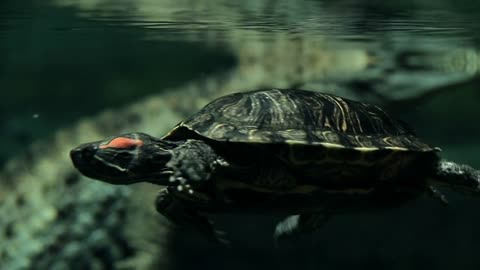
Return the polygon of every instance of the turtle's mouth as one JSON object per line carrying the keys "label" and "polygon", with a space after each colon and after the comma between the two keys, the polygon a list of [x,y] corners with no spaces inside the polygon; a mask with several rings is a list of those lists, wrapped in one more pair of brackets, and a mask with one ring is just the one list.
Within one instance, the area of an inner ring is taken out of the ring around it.
{"label": "turtle's mouth", "polygon": [[[131,144],[132,139],[121,137],[121,139],[114,140],[110,139],[98,142],[89,143],[81,145],[70,152],[70,157],[75,167],[85,176],[113,184],[130,184],[144,181],[161,185],[168,185],[170,176],[173,174],[172,169],[165,165],[171,159],[171,154],[168,149],[169,144],[160,142],[153,142],[143,140],[141,144]],[[114,147],[101,147],[110,144],[128,144],[127,147],[118,147],[118,145]]]}
{"label": "turtle's mouth", "polygon": [[70,157],[73,163],[74,167],[78,169],[82,174],[89,173],[92,169],[92,160],[94,160],[94,158],[96,151],[96,147],[90,147],[86,145],[82,145],[70,151]]}
{"label": "turtle's mouth", "polygon": [[91,143],[82,145],[70,151],[70,157],[73,163],[74,167],[80,171],[84,175],[91,178],[107,182],[113,184],[130,184],[140,181],[136,175],[132,175],[130,171],[131,164],[135,162],[136,156],[135,149],[123,150],[122,151],[114,149],[101,149],[97,143]]}

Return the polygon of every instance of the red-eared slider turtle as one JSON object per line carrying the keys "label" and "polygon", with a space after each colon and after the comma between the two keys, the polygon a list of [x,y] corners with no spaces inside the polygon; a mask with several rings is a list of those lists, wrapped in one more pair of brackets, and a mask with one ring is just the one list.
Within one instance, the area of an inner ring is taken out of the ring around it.
{"label": "red-eared slider turtle", "polygon": [[479,192],[480,173],[468,166],[442,160],[438,156],[439,149],[422,142],[405,123],[393,119],[378,107],[326,94],[301,90],[284,90],[273,89],[232,94],[216,99],[191,117],[180,123],[161,139],[141,133],[132,133],[82,145],[71,151],[71,157],[76,168],[86,176],[114,184],[128,184],[144,181],[166,186],[160,193],[156,202],[157,210],[176,224],[196,228],[213,239],[220,239],[203,213],[222,211],[281,212],[291,215],[278,224],[275,231],[276,237],[314,230],[331,214],[355,210],[392,207],[427,192],[444,199],[432,186],[443,184],[471,192]]}

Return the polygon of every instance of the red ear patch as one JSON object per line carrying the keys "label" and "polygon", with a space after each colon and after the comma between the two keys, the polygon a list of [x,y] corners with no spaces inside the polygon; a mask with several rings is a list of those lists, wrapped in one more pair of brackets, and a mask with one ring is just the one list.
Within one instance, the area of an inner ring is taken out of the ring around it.
{"label": "red ear patch", "polygon": [[108,148],[125,148],[138,147],[143,145],[143,141],[137,139],[133,139],[124,137],[117,137],[109,142],[109,143],[105,145],[101,145],[99,148],[103,149]]}

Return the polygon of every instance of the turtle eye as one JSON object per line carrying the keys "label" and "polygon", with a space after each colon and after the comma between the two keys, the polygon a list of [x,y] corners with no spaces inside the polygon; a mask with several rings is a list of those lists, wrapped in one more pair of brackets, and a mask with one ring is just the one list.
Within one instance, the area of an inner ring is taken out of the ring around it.
{"label": "turtle eye", "polygon": [[105,145],[102,145],[98,147],[102,149],[109,148],[117,148],[121,149],[137,147],[144,145],[142,140],[129,138],[123,137],[117,137],[112,140]]}

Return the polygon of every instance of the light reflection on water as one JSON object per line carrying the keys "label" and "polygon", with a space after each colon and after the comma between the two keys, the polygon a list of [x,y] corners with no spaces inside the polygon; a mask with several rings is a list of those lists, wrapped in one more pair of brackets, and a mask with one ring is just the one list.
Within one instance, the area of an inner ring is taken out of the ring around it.
{"label": "light reflection on water", "polygon": [[[360,40],[376,40],[384,34],[406,34],[443,38],[471,39],[477,27],[474,19],[456,11],[451,7],[453,3],[438,4],[433,6],[424,5],[412,6],[392,5],[377,3],[375,7],[361,2],[342,1],[337,4],[333,2],[313,1],[279,1],[275,2],[261,1],[243,1],[233,2],[222,0],[194,3],[190,1],[176,1],[172,0],[152,1],[127,1],[113,2],[72,0],[70,1],[52,1],[56,5],[76,8],[78,15],[101,21],[106,21],[117,26],[126,25],[132,25],[152,30],[160,30],[150,32],[158,38],[173,38],[163,34],[161,30],[168,30],[168,33],[176,35],[174,38],[179,38],[204,31],[227,33],[240,30],[249,31],[256,33],[245,33],[245,38],[269,38],[269,33],[278,32],[333,38]],[[473,9],[479,9],[479,6],[472,6]]]}

